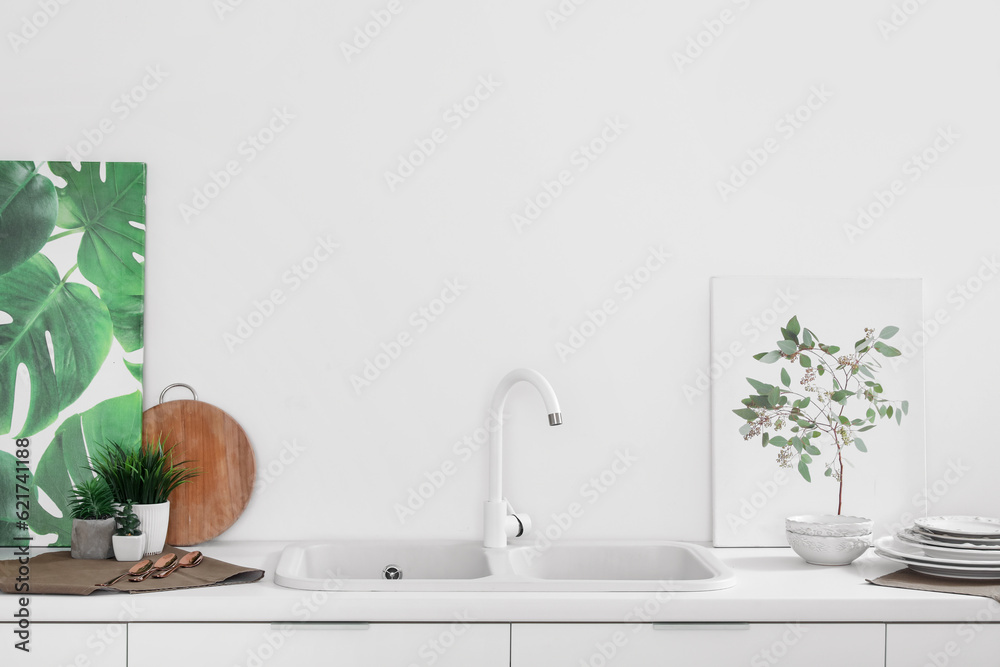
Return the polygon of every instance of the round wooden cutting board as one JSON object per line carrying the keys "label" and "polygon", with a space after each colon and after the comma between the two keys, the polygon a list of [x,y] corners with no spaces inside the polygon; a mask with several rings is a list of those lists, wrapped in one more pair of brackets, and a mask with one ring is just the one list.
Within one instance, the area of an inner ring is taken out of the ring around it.
{"label": "round wooden cutting board", "polygon": [[248,504],[255,480],[255,459],[253,450],[244,430],[229,414],[212,405],[198,400],[193,388],[194,400],[176,400],[163,403],[163,395],[172,387],[185,385],[169,385],[160,396],[161,403],[143,412],[143,443],[157,442],[162,435],[165,447],[173,447],[173,462],[190,461],[185,467],[200,468],[201,474],[173,491],[169,499],[171,505],[166,543],[175,546],[192,546],[217,537],[235,522]]}

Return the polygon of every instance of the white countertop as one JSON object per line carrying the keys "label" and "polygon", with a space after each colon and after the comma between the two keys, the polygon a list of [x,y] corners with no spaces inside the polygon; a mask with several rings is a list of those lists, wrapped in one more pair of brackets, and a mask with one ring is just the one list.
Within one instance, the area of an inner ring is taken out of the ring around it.
{"label": "white countertop", "polygon": [[806,564],[788,548],[712,549],[737,575],[737,585],[726,590],[691,593],[413,593],[310,591],[282,588],[273,582],[274,569],[285,542],[213,542],[198,546],[206,555],[240,565],[265,569],[265,578],[257,583],[133,595],[99,592],[86,596],[32,595],[30,603],[33,622],[290,622],[417,622],[466,620],[484,622],[964,622],[993,602],[987,598],[905,590],[871,585],[864,581],[899,569],[898,565],[875,556],[871,551],[850,566],[825,567]]}

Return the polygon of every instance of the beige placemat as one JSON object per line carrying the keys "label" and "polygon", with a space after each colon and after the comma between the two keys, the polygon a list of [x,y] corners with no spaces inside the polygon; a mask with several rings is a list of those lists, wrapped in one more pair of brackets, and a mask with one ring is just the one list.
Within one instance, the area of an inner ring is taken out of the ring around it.
{"label": "beige placemat", "polygon": [[937,577],[916,572],[908,568],[904,568],[886,575],[867,581],[872,584],[883,586],[925,591],[940,592],[975,596],[988,597],[1000,602],[1000,583],[989,581],[962,580]]}
{"label": "beige placemat", "polygon": [[[29,591],[17,591],[19,568],[24,566],[17,560],[0,560],[0,591],[5,593],[30,594],[61,594],[86,595],[98,590],[137,593],[255,582],[263,578],[264,570],[238,566],[206,556],[197,567],[178,569],[163,579],[148,578],[141,582],[130,582],[126,576],[112,587],[97,587],[95,583],[103,583],[128,570],[134,563],[109,560],[73,559],[68,550],[46,553],[30,558],[27,564]],[[179,558],[189,551],[167,545],[162,553],[175,552]],[[154,562],[160,556],[149,556]]]}

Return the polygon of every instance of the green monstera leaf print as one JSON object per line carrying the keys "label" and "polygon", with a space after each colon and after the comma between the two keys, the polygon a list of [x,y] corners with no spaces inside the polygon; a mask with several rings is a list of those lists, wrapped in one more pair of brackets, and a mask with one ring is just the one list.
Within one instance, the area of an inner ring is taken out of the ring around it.
{"label": "green monstera leaf print", "polygon": [[0,303],[13,321],[0,326],[0,435],[11,431],[16,373],[19,365],[24,363],[29,374],[31,393],[26,421],[18,437],[29,437],[54,422],[60,412],[80,396],[95,376],[109,353],[112,340],[112,322],[107,308],[88,287],[61,279],[51,261],[40,253],[10,272],[0,276]]}
{"label": "green monstera leaf print", "polygon": [[67,229],[84,229],[78,256],[79,268],[84,277],[105,292],[127,295],[139,295],[143,293],[143,263],[137,256],[143,257],[145,236],[144,228],[132,224],[145,225],[145,165],[141,163],[104,163],[105,175],[101,177],[101,163],[93,162],[82,163],[79,172],[68,162],[49,162],[52,173],[66,180],[67,185],[58,190],[59,206],[57,225]]}
{"label": "green monstera leaf print", "polygon": [[38,169],[30,162],[0,162],[0,274],[5,274],[26,261],[43,248],[55,226],[58,204],[55,187],[49,179],[37,173]]}

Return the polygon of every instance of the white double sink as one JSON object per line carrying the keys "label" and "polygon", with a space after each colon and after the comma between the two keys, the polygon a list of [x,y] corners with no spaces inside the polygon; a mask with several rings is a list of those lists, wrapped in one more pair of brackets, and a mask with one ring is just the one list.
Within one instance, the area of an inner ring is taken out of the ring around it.
{"label": "white double sink", "polygon": [[285,587],[310,590],[375,591],[403,592],[412,591],[438,591],[611,592],[706,591],[727,588],[735,584],[735,574],[710,551],[701,546],[680,542],[559,542],[546,546],[512,546],[504,548],[485,548],[481,543],[450,541],[341,541],[288,545],[281,554],[275,574],[275,583]]}

